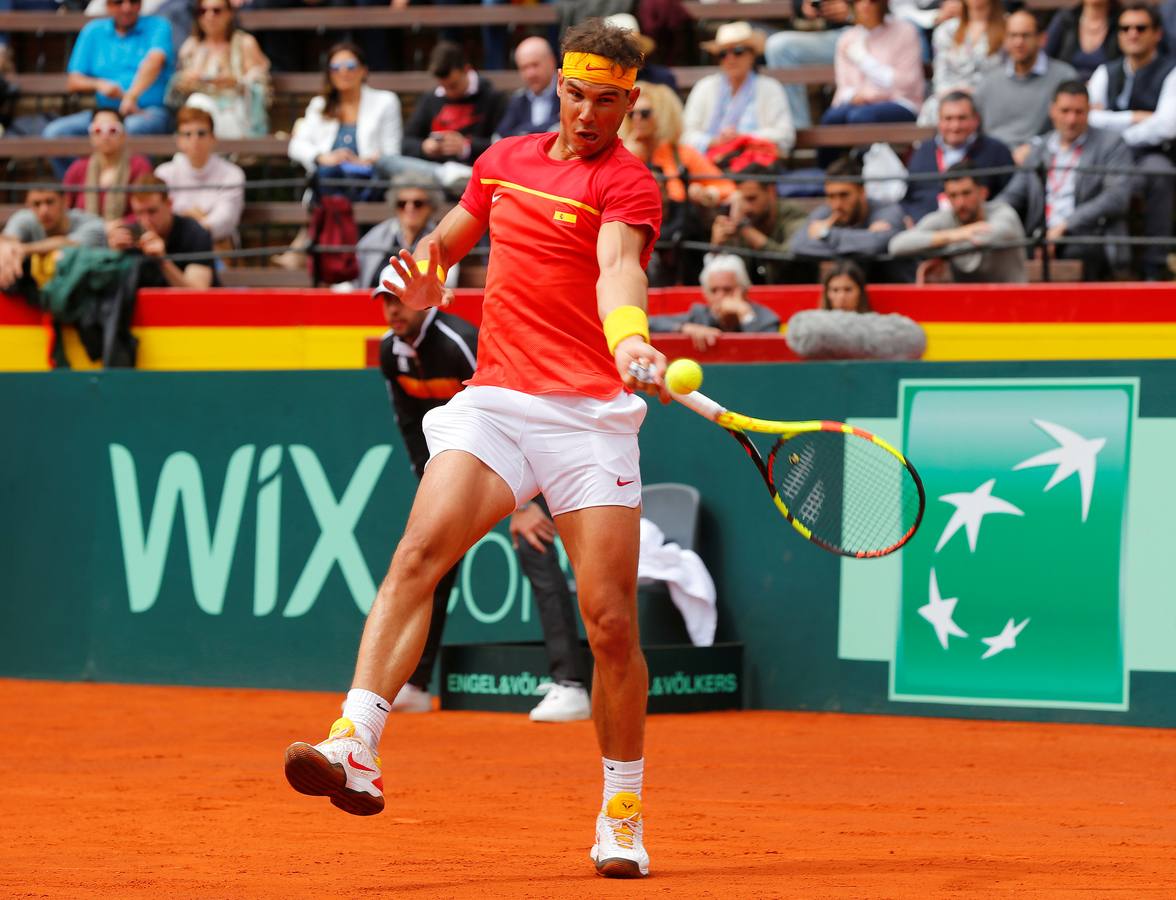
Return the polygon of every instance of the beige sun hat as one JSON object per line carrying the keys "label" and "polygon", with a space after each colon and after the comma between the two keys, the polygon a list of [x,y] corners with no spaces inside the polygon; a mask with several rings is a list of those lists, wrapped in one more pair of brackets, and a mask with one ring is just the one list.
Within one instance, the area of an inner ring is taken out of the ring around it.
{"label": "beige sun hat", "polygon": [[648,56],[656,47],[656,42],[651,38],[641,33],[638,21],[631,13],[617,13],[604,18],[605,23],[613,27],[633,33],[639,43],[642,53]]}
{"label": "beige sun hat", "polygon": [[754,50],[757,56],[763,53],[765,42],[765,37],[763,33],[755,29],[746,21],[736,21],[721,25],[718,29],[714,40],[702,42],[701,46],[703,50],[711,54],[716,54],[722,49],[740,45],[749,46]]}

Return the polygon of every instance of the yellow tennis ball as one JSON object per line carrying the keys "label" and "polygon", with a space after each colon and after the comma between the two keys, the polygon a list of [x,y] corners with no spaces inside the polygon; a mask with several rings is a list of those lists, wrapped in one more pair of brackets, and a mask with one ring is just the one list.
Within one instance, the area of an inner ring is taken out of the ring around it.
{"label": "yellow tennis ball", "polygon": [[[418,271],[422,274],[426,274],[429,266],[429,262],[427,258],[415,261]],[[444,283],[446,276],[445,272],[439,264],[436,269],[437,279],[443,283]]]}
{"label": "yellow tennis ball", "polygon": [[696,390],[701,386],[703,379],[703,372],[701,366],[693,360],[684,358],[673,361],[666,370],[665,381],[667,386],[671,392],[679,394],[688,394]]}

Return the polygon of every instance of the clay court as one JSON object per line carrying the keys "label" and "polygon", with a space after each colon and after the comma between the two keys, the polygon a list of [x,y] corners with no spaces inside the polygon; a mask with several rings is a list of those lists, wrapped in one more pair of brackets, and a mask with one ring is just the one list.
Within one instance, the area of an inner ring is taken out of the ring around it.
{"label": "clay court", "polygon": [[0,682],[4,839],[0,854],[0,896],[21,898],[513,897],[553,898],[599,896],[890,898],[992,895],[1170,897],[1176,889],[1176,834],[1173,827],[1176,750],[1166,730],[774,712],[654,716],[649,724],[646,822],[654,875],[642,884],[598,879],[587,859],[600,775],[589,723],[541,727],[515,715],[453,712],[393,719],[385,736],[386,811],[362,820],[289,790],[282,775],[282,750],[291,739],[319,737],[338,710],[336,694],[9,681]]}

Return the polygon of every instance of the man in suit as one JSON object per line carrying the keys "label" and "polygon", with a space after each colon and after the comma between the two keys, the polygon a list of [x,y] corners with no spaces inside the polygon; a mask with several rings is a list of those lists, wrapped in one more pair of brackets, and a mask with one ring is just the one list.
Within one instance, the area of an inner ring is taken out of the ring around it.
{"label": "man in suit", "polygon": [[494,131],[497,138],[555,130],[558,125],[559,102],[556,93],[556,59],[550,46],[544,38],[533,36],[521,41],[515,52],[515,62],[524,86],[513,93],[509,100],[504,115]]}
{"label": "man in suit", "polygon": [[[1082,259],[1084,281],[1099,280],[1129,264],[1129,247],[1114,242],[1066,245],[1051,242],[1071,236],[1124,236],[1131,189],[1129,170],[1133,162],[1129,148],[1116,133],[1089,127],[1090,104],[1085,85],[1075,80],[1059,84],[1049,111],[1054,130],[1033,140],[1024,169],[1018,172],[996,200],[1007,203],[1019,212],[1028,234],[1044,227],[1050,250],[1060,258]],[[1099,169],[1121,169],[1123,174],[1102,174]],[[1039,170],[1045,171],[1044,183]]]}
{"label": "man in suit", "polygon": [[[912,155],[908,168],[910,174],[942,173],[957,164],[966,163],[976,169],[1013,166],[1012,156],[1008,148],[998,140],[982,132],[980,119],[973,98],[967,92],[955,91],[943,97],[939,104],[937,132],[933,139],[922,142]],[[948,212],[952,208],[946,197],[943,180],[913,180],[908,183],[907,193],[901,204],[905,214],[917,221],[937,210]],[[981,177],[978,181],[990,197],[998,194],[1008,183],[1010,174]]]}
{"label": "man in suit", "polygon": [[[1171,158],[1176,137],[1176,57],[1162,53],[1163,33],[1159,11],[1140,2],[1131,2],[1122,7],[1118,21],[1118,42],[1123,55],[1099,67],[1090,79],[1089,89],[1092,106],[1091,122],[1096,126],[1119,134],[1132,152],[1136,169],[1134,192],[1142,198],[1144,213],[1143,232],[1150,237],[1171,237],[1176,193],[1176,169]],[[1168,280],[1167,246],[1157,245],[1143,249],[1143,277],[1148,280]]]}

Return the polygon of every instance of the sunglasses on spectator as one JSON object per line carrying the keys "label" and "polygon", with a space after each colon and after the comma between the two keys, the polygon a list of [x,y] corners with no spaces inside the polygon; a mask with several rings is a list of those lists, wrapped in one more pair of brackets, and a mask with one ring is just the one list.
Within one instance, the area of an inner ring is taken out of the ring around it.
{"label": "sunglasses on spectator", "polygon": [[103,136],[116,136],[124,133],[124,127],[120,124],[112,124],[107,126],[91,125],[89,129],[89,134],[96,137]]}
{"label": "sunglasses on spectator", "polygon": [[206,129],[194,129],[192,130],[186,130],[177,132],[177,136],[187,138],[203,138],[209,136],[210,131]]}
{"label": "sunglasses on spectator", "polygon": [[334,63],[330,63],[329,70],[333,72],[346,71],[353,71],[359,68],[360,64],[354,60],[345,61]]}
{"label": "sunglasses on spectator", "polygon": [[122,6],[126,5],[133,6],[138,6],[141,4],[141,0],[108,0],[107,6]]}
{"label": "sunglasses on spectator", "polygon": [[1140,33],[1147,33],[1151,28],[1150,24],[1130,24],[1121,24],[1118,29],[1120,33],[1126,33],[1132,31],[1136,31]]}
{"label": "sunglasses on spectator", "polygon": [[209,6],[205,7],[203,6],[199,8],[200,15],[219,15],[226,12],[226,7],[218,7]]}
{"label": "sunglasses on spectator", "polygon": [[642,109],[634,109],[628,112],[627,116],[631,119],[649,120],[653,114],[652,108],[644,108]]}
{"label": "sunglasses on spectator", "polygon": [[396,207],[401,210],[411,206],[413,208],[419,209],[427,207],[430,205],[429,201],[421,199],[398,199],[396,202]]}
{"label": "sunglasses on spectator", "polygon": [[752,52],[752,48],[745,46],[734,46],[736,47],[727,48],[719,50],[716,55],[718,59],[722,60],[728,56],[741,57]]}

